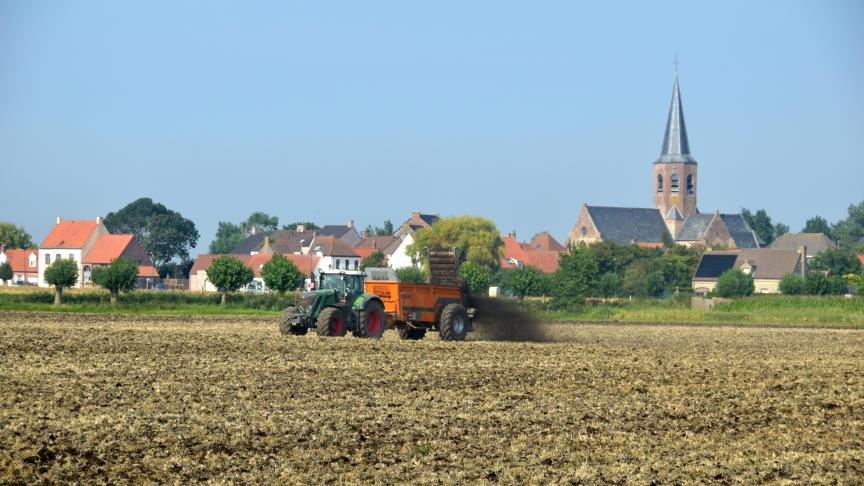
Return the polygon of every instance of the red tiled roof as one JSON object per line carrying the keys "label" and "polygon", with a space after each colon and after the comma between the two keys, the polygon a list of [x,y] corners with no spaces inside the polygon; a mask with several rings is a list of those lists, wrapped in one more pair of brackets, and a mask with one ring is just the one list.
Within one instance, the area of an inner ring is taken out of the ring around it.
{"label": "red tiled roof", "polygon": [[[552,273],[558,270],[559,255],[563,252],[557,251],[536,250],[531,243],[519,243],[512,235],[508,235],[501,238],[504,243],[503,255],[500,261],[502,268],[509,269],[516,268],[521,265],[526,266],[532,266],[540,270],[545,273]],[[512,263],[513,259],[518,263]]]}
{"label": "red tiled roof", "polygon": [[145,277],[154,277],[158,278],[159,274],[157,270],[151,265],[138,265],[138,278]]}
{"label": "red tiled roof", "polygon": [[[14,272],[38,273],[38,254],[37,250],[11,249],[7,249],[3,252],[7,255],[7,261]],[[29,255],[37,255],[33,262],[37,264],[33,266],[29,266]]]}
{"label": "red tiled roof", "polygon": [[83,246],[92,233],[96,228],[97,224],[95,220],[81,220],[71,221],[61,221],[55,225],[40,245],[40,248],[79,248]]}
{"label": "red tiled roof", "polygon": [[134,237],[132,234],[109,234],[100,236],[87,254],[83,257],[83,263],[98,264],[107,264],[121,256]]}
{"label": "red tiled roof", "polygon": [[544,232],[539,233],[533,237],[530,244],[532,248],[536,250],[562,252],[567,251],[565,247],[552,237],[549,233],[544,231]]}
{"label": "red tiled roof", "polygon": [[359,257],[364,258],[368,257],[373,253],[377,251],[382,251],[382,250],[369,247],[358,247],[354,246],[353,250]]}

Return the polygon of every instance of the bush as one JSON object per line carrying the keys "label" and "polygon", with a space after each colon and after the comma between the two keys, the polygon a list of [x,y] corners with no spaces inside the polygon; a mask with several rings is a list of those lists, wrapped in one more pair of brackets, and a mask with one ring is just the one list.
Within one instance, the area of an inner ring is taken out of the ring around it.
{"label": "bush", "polygon": [[227,293],[235,291],[253,281],[254,277],[253,271],[249,268],[245,266],[241,260],[228,256],[215,258],[207,272],[207,277],[210,281],[222,294],[221,304],[225,305]]}
{"label": "bush", "polygon": [[4,262],[0,267],[0,280],[10,282],[13,278],[13,270],[9,262]]}
{"label": "bush", "polygon": [[841,295],[845,293],[847,289],[846,280],[841,277],[828,277],[820,272],[813,272],[806,278],[805,289],[807,294],[812,295]]}
{"label": "bush", "polygon": [[522,300],[527,296],[541,295],[544,291],[545,284],[545,280],[544,276],[540,270],[534,267],[528,266],[514,269],[507,277],[504,287]]}
{"label": "bush", "polygon": [[264,264],[261,270],[262,278],[267,288],[282,294],[290,290],[294,290],[302,285],[304,277],[294,263],[280,254],[275,254],[269,261]]}
{"label": "bush", "polygon": [[611,272],[607,272],[600,277],[597,287],[598,294],[605,298],[616,295],[622,291],[622,279],[617,273]]}
{"label": "bush", "polygon": [[[121,307],[134,308],[178,309],[186,306],[214,306],[220,304],[221,294],[212,292],[192,292],[183,290],[173,291],[159,291],[142,290],[125,295],[120,304]],[[225,307],[244,309],[277,311],[294,304],[298,296],[295,292],[282,295],[275,292],[251,293],[241,292],[228,295]],[[110,295],[108,291],[77,289],[63,294],[64,304],[90,306],[102,306],[110,303]],[[49,290],[33,289],[32,291],[11,293],[0,292],[0,303],[23,304],[49,304],[53,302],[53,295]]]}
{"label": "bush", "polygon": [[469,261],[462,264],[459,269],[459,274],[467,286],[470,292],[475,295],[487,295],[492,276],[490,271],[484,266],[478,263]]}
{"label": "bush", "polygon": [[739,269],[731,269],[724,272],[719,278],[714,293],[721,297],[739,297],[752,295],[755,288],[752,276],[745,273]]}
{"label": "bush", "polygon": [[395,272],[400,282],[411,283],[426,283],[426,277],[424,273],[420,268],[414,267],[403,267],[405,268],[396,269]]}
{"label": "bush", "polygon": [[119,292],[129,292],[135,289],[138,275],[138,267],[136,262],[125,258],[117,258],[108,267],[96,267],[93,272],[93,279],[96,284],[101,286],[109,291],[111,296],[111,303],[116,304]]}
{"label": "bush", "polygon": [[782,294],[787,295],[800,295],[805,293],[805,280],[798,273],[791,273],[784,275],[779,284],[779,289]]}

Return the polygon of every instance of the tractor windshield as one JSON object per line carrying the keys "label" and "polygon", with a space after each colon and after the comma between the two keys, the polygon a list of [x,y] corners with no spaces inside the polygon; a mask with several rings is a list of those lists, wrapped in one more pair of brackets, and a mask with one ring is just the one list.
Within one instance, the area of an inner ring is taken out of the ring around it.
{"label": "tractor windshield", "polygon": [[321,289],[330,289],[339,291],[343,290],[342,274],[323,274],[321,278]]}

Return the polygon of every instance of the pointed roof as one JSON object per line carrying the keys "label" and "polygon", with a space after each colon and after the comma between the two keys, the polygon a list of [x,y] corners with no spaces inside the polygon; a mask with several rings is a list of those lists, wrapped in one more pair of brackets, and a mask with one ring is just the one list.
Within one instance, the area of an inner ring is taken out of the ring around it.
{"label": "pointed roof", "polygon": [[110,263],[114,260],[122,256],[126,249],[132,241],[135,236],[131,234],[110,234],[103,235],[97,239],[93,246],[83,258],[82,263]]}
{"label": "pointed roof", "polygon": [[57,248],[66,248],[73,249],[83,247],[99,223],[95,220],[59,220],[42,242],[40,248],[54,249]]}
{"label": "pointed roof", "polygon": [[684,219],[681,213],[677,207],[677,205],[673,205],[671,209],[667,212],[665,219],[670,220],[684,220]]}
{"label": "pointed roof", "polygon": [[673,93],[667,120],[663,144],[660,157],[654,163],[682,163],[695,164],[696,160],[691,156],[684,117],[677,74],[674,81]]}

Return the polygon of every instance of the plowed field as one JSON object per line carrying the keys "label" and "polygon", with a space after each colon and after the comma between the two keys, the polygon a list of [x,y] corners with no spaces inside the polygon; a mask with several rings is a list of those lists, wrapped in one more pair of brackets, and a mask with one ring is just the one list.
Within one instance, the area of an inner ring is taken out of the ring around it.
{"label": "plowed field", "polygon": [[401,341],[390,330],[380,342],[353,338],[283,337],[272,320],[151,318],[0,313],[0,483],[31,483],[41,481],[154,482],[316,482],[449,483],[455,482],[556,483],[826,482],[855,483],[864,478],[864,331],[837,330],[588,325],[569,324],[547,325],[553,343]]}

